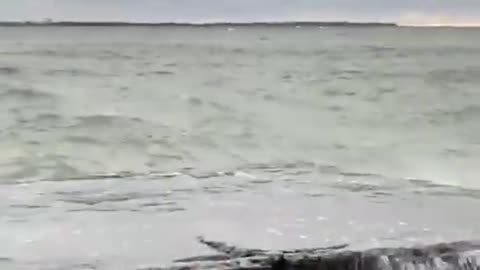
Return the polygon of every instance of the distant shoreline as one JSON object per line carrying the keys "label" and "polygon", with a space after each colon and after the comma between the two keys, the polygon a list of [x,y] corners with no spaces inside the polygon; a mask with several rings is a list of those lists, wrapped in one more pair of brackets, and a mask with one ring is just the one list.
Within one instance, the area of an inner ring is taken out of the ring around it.
{"label": "distant shoreline", "polygon": [[375,27],[398,27],[398,24],[394,23],[368,22],[344,22],[340,21],[328,22],[312,22],[308,21],[288,22],[263,22],[241,23],[213,22],[215,23],[147,23],[125,22],[85,22],[63,21],[57,22],[0,22],[0,26],[7,27],[41,26],[42,27],[57,26],[72,27],[70,26],[93,27],[115,27],[138,26],[161,27],[181,26],[194,27],[231,27],[254,26],[266,26],[270,27],[281,26],[306,27],[347,27],[352,26]]}

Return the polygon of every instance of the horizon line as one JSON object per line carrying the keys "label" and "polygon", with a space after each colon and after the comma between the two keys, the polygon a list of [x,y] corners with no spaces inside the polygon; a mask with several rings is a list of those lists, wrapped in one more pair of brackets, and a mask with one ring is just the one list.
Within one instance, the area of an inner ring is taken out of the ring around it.
{"label": "horizon line", "polygon": [[295,20],[277,21],[250,21],[252,22],[244,21],[209,21],[201,22],[163,21],[155,22],[133,21],[111,20],[106,21],[96,20],[86,21],[88,20],[68,20],[56,21],[45,19],[47,20],[35,21],[26,20],[24,21],[0,21],[0,25],[25,26],[37,26],[62,25],[66,26],[73,25],[79,25],[90,26],[101,25],[113,26],[117,25],[122,26],[134,25],[145,26],[172,26],[176,25],[181,26],[211,26],[232,25],[236,26],[249,25],[334,25],[369,25],[392,26],[398,26],[398,24],[394,22],[364,21],[348,21],[344,20],[332,21]]}
{"label": "horizon line", "polygon": [[352,26],[377,27],[400,27],[423,28],[480,28],[480,24],[442,23],[413,23],[381,21],[350,21],[346,20],[318,21],[311,20],[271,21],[230,21],[215,21],[195,22],[169,21],[159,22],[131,21],[112,20],[110,21],[85,21],[75,20],[55,21],[48,19],[33,21],[26,20],[24,21],[0,21],[0,26],[6,27],[11,26],[15,27],[28,26],[84,26],[88,27],[103,26],[180,26],[204,27],[225,26],[306,26],[329,26],[333,27]]}

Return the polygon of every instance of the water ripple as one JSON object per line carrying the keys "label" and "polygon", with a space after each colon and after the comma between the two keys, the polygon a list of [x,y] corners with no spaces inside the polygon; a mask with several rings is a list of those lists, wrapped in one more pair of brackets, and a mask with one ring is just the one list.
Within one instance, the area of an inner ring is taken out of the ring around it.
{"label": "water ripple", "polygon": [[50,93],[44,92],[31,88],[11,88],[3,92],[2,90],[0,93],[0,98],[5,99],[12,98],[24,101],[43,100],[50,100],[56,97],[55,95]]}
{"label": "water ripple", "polygon": [[156,198],[162,198],[169,197],[172,193],[148,193],[132,192],[127,193],[111,193],[91,194],[91,193],[80,196],[77,195],[66,197],[61,198],[58,200],[69,203],[91,205],[95,205],[107,202],[125,202],[134,200],[138,200]]}

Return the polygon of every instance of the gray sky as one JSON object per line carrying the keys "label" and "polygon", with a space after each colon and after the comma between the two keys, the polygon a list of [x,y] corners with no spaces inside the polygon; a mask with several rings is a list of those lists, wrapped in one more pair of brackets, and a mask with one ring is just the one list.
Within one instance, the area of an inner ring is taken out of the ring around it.
{"label": "gray sky", "polygon": [[162,22],[198,22],[221,21],[271,21],[294,20],[340,20],[363,21],[393,21],[405,23],[466,23],[475,24],[480,21],[480,0],[0,0],[0,20],[39,20],[48,16],[56,20],[110,20],[133,21]]}

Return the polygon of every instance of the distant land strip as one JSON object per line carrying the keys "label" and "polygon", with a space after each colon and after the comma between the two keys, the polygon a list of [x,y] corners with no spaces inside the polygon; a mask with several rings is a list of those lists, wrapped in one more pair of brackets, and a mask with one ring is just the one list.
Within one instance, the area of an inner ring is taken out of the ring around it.
{"label": "distant land strip", "polygon": [[69,21],[47,22],[7,22],[0,22],[0,26],[4,27],[13,26],[11,27],[34,26],[71,26],[94,27],[112,27],[119,26],[123,27],[128,26],[145,26],[160,27],[179,26],[202,27],[231,27],[254,26],[284,26],[303,27],[301,26],[310,27],[332,27],[345,26],[382,27],[395,27],[399,26],[395,23],[367,22],[346,22],[342,21],[324,22],[305,21],[285,22],[266,22],[232,23],[225,22],[203,23],[148,23],[126,22],[79,22]]}

